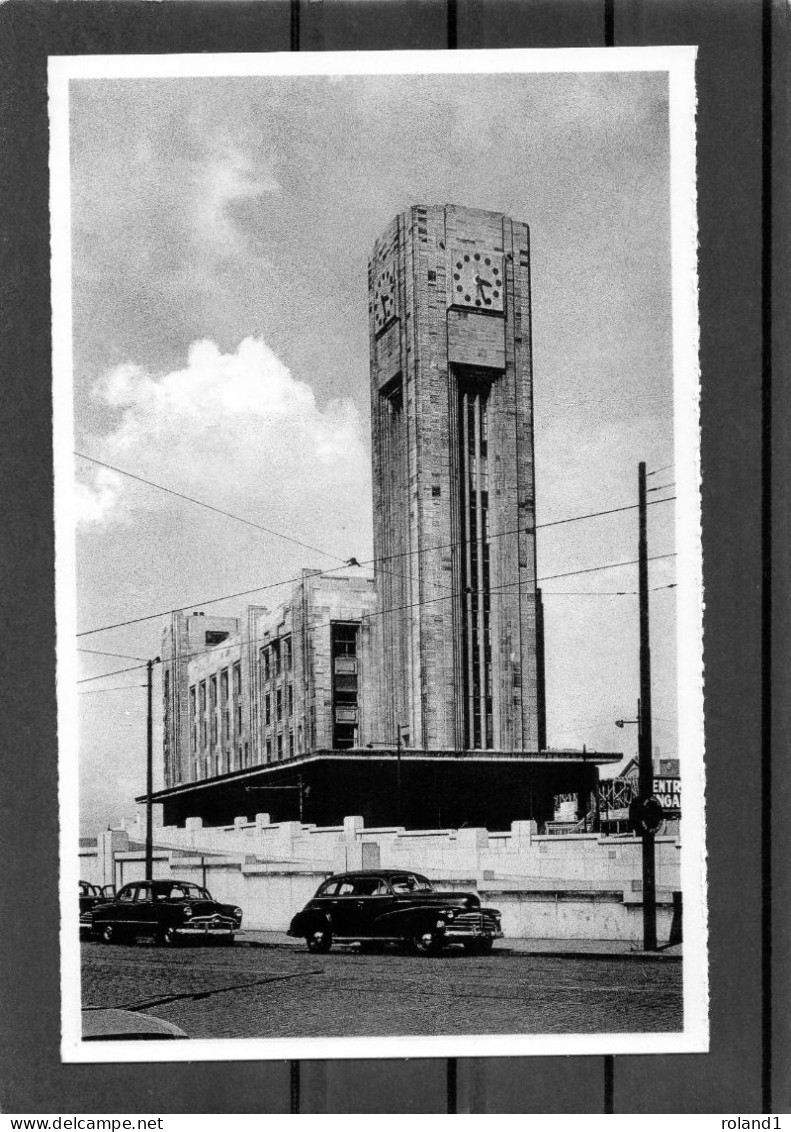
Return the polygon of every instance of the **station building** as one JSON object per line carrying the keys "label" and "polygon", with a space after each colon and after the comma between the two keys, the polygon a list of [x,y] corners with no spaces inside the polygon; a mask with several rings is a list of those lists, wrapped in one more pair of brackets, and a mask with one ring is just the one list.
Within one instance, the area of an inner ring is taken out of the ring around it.
{"label": "station building", "polygon": [[498,213],[449,205],[416,206],[396,217],[375,245],[368,267],[375,578],[334,578],[306,571],[289,600],[275,612],[251,606],[244,621],[175,613],[163,639],[165,789],[157,795],[170,825],[192,815],[223,823],[259,811],[325,824],[359,813],[370,824],[506,826],[515,819],[552,820],[556,794],[575,794],[584,814],[598,782],[598,765],[620,761],[620,753],[547,749],[542,604],[536,580],[536,556],[530,242],[528,226]]}

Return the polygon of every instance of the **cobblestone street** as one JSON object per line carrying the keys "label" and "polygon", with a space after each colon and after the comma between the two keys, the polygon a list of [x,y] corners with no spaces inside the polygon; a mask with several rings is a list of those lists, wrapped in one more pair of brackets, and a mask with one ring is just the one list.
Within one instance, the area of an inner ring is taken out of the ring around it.
{"label": "cobblestone street", "polygon": [[454,949],[434,958],[408,956],[395,950],[364,951],[335,949],[328,955],[311,955],[302,944],[264,944],[239,941],[234,948],[195,946],[169,950],[146,943],[110,946],[92,942],[82,944],[83,1007],[115,1007],[143,1011],[175,1023],[193,1038],[406,1035],[576,1033],[679,1030],[682,1025],[682,963],[675,961],[625,956],[534,955],[513,949],[504,940],[489,957],[473,957]]}

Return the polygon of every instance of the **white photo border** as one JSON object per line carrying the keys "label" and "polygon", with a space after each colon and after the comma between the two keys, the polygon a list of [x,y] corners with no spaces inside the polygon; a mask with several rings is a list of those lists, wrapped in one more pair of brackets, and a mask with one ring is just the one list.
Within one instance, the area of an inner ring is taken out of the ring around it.
{"label": "white photo border", "polygon": [[[49,58],[50,206],[52,241],[54,488],[56,551],[56,625],[59,770],[62,1031],[61,1054],[63,1062],[213,1061],[353,1058],[546,1056],[707,1052],[709,1046],[704,771],[702,625],[703,599],[700,487],[697,235],[695,160],[695,46],[665,47],[241,54],[56,57]],[[74,450],[71,288],[71,210],[69,172],[69,88],[72,81],[102,79],[272,76],[632,72],[667,71],[669,88],[674,421],[678,581],[677,632],[679,740],[683,750],[684,834],[681,850],[681,884],[684,897],[684,1027],[679,1033],[618,1033],[336,1038],[218,1039],[181,1042],[82,1042],[77,901],[78,789],[75,523],[72,490]]]}

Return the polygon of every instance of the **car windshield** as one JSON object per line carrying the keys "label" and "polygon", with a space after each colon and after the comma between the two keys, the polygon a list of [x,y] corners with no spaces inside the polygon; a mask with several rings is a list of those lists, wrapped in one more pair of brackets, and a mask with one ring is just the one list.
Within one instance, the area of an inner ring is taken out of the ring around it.
{"label": "car windshield", "polygon": [[396,893],[427,892],[432,892],[433,888],[430,882],[424,877],[414,874],[405,874],[391,877],[390,882],[393,889]]}
{"label": "car windshield", "polygon": [[165,887],[156,893],[159,899],[175,900],[184,899],[211,899],[210,895],[206,889],[193,884],[179,882]]}

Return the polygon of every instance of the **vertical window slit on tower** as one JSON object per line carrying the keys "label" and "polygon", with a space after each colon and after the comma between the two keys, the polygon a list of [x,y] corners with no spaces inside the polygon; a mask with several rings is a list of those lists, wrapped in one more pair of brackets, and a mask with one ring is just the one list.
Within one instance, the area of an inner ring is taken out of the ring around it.
{"label": "vertical window slit on tower", "polygon": [[461,478],[462,577],[463,581],[462,624],[465,688],[465,745],[470,749],[491,749],[493,745],[493,713],[490,585],[487,398],[488,400],[489,380],[470,377],[459,380],[459,463]]}

